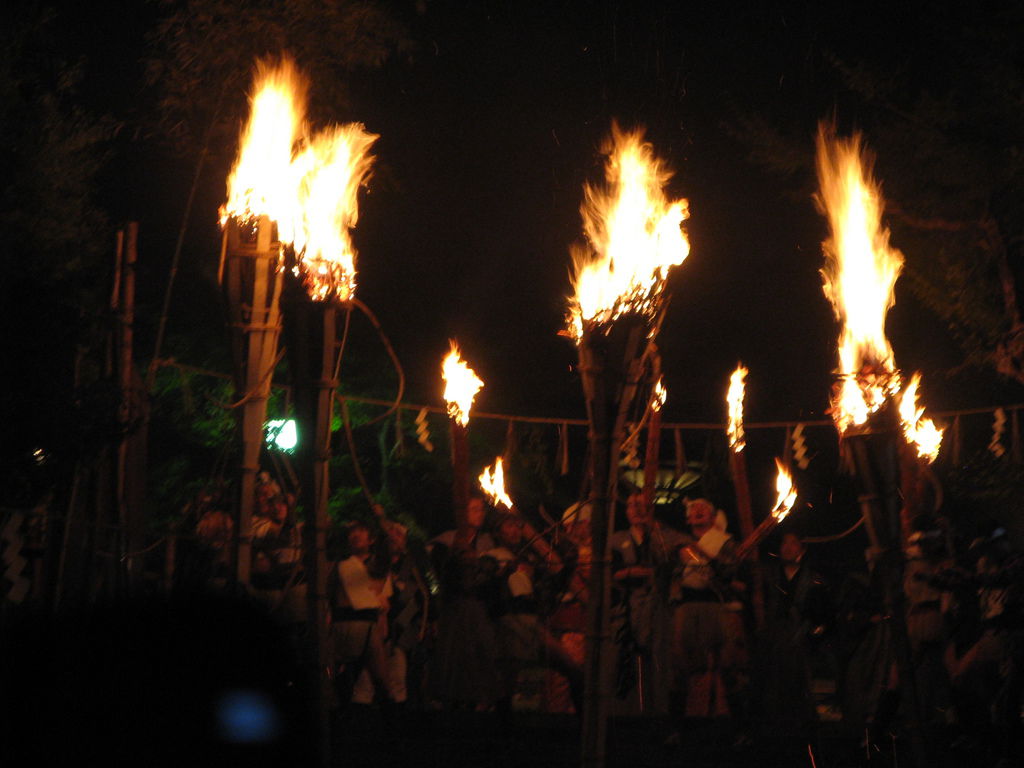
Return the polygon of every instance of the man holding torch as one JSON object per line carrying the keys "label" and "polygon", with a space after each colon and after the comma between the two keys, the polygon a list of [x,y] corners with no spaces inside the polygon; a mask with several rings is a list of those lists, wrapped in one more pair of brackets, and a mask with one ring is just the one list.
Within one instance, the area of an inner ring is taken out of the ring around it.
{"label": "man holding torch", "polygon": [[725,515],[705,498],[687,501],[687,520],[691,536],[680,549],[681,576],[673,588],[674,621],[673,632],[677,694],[687,717],[712,717],[736,714],[730,705],[741,682],[735,674],[746,661],[742,608],[733,580],[737,568],[736,543],[727,530]]}

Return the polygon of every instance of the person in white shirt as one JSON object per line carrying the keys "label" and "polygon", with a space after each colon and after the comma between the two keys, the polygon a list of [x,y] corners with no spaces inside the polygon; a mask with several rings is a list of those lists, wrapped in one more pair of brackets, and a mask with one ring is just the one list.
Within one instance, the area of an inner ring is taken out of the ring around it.
{"label": "person in white shirt", "polygon": [[368,566],[373,540],[368,525],[357,521],[348,528],[348,541],[351,555],[337,564],[331,586],[332,632],[338,694],[342,707],[352,699],[352,687],[362,671],[366,670],[379,690],[390,700],[388,664],[384,643],[387,633],[387,619],[388,601],[392,593],[390,574],[386,571],[380,576],[373,574]]}

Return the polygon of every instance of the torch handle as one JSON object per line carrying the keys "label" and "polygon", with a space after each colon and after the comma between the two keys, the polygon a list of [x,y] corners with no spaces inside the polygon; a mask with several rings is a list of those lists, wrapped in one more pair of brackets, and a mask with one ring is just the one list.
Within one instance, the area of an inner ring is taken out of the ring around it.
{"label": "torch handle", "polygon": [[738,546],[736,552],[736,556],[738,560],[743,560],[756,551],[757,547],[779,523],[778,519],[773,515],[768,515]]}

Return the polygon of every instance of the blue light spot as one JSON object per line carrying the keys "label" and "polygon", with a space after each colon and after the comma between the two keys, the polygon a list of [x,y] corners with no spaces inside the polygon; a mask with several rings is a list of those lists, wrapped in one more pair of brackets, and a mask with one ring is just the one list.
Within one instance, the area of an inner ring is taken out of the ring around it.
{"label": "blue light spot", "polygon": [[221,736],[225,741],[232,743],[267,743],[277,738],[281,728],[280,716],[276,706],[268,694],[254,690],[233,690],[224,694],[218,702],[216,708],[216,714]]}

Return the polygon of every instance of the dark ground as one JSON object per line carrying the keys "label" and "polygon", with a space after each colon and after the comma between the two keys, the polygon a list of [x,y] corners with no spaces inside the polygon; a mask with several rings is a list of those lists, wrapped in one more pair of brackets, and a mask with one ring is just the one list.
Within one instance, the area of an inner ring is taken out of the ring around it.
{"label": "dark ground", "polygon": [[[414,713],[404,718],[400,733],[385,736],[380,719],[374,711],[337,724],[333,755],[333,765],[402,765],[429,768],[510,768],[522,766],[560,768],[579,764],[579,729],[573,716],[515,713],[503,721],[497,715],[474,713]],[[667,723],[640,719],[616,719],[609,724],[608,768],[658,768],[684,765],[690,768],[769,765],[844,768],[848,766],[912,766],[905,736],[871,749],[871,760],[858,738],[843,738],[834,724],[823,724],[811,758],[806,740],[775,733],[775,744],[765,739],[739,745],[736,732],[729,724],[715,721],[689,722],[683,726],[678,744],[666,745]],[[946,768],[987,766],[996,763],[976,747],[960,746],[953,731],[929,738],[929,767]]]}
{"label": "dark ground", "polygon": [[[0,765],[189,766],[286,766],[293,768],[316,765],[311,701],[292,638],[250,605],[230,600],[196,597],[166,601],[132,601],[51,617],[24,615],[0,624]],[[399,713],[386,729],[378,710],[351,711],[333,721],[332,766],[400,765],[415,768],[550,768],[578,765],[580,738],[577,717],[519,711],[510,714],[412,711]],[[838,722],[823,722],[817,730],[813,764],[806,736],[783,728],[750,730],[755,737],[745,743],[726,721],[684,722],[676,744],[668,744],[669,723],[653,719],[614,719],[609,725],[607,767],[637,768],[780,765],[825,768],[912,766],[906,736],[890,737],[866,754],[858,734],[841,735]],[[929,735],[929,768],[982,768],[995,765],[994,738],[986,746],[964,746],[955,729]]]}

